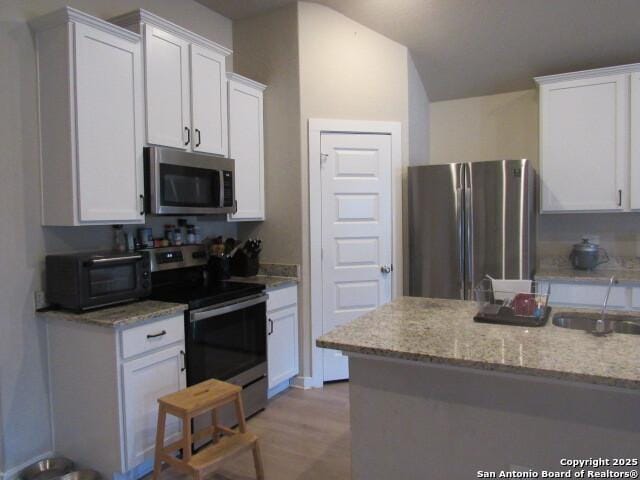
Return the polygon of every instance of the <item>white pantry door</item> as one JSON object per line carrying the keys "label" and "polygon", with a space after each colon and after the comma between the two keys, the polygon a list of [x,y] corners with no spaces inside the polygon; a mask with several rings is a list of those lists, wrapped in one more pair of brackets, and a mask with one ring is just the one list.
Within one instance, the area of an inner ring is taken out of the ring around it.
{"label": "white pantry door", "polygon": [[[392,227],[391,222],[392,201],[391,196],[391,136],[382,134],[357,134],[323,133],[321,137],[322,167],[322,245],[323,333],[349,322],[391,300]],[[323,353],[324,381],[348,379],[348,359],[337,351],[324,349]]]}

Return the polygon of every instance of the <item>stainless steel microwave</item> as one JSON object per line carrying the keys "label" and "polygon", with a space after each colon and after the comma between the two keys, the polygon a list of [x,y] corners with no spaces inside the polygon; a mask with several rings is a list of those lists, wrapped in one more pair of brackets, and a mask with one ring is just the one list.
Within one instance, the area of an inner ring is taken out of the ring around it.
{"label": "stainless steel microwave", "polygon": [[85,310],[118,303],[130,301],[149,296],[151,292],[150,265],[148,252],[117,253],[113,252],[82,252],[82,253],[46,255],[46,300],[52,305],[77,311]]}
{"label": "stainless steel microwave", "polygon": [[237,209],[235,197],[235,173],[234,160],[220,156],[190,152],[164,147],[153,146],[144,148],[145,168],[145,212],[158,215],[201,215],[235,213]]}

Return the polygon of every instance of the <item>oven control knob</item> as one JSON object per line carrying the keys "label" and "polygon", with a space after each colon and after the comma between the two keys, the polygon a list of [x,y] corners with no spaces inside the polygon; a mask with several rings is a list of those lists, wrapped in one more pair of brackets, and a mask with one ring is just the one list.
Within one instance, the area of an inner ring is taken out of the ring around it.
{"label": "oven control knob", "polygon": [[150,286],[150,282],[148,280],[144,280],[142,283],[142,286],[144,289],[148,289]]}
{"label": "oven control knob", "polygon": [[142,275],[145,279],[149,277],[149,272],[147,271],[143,271]]}

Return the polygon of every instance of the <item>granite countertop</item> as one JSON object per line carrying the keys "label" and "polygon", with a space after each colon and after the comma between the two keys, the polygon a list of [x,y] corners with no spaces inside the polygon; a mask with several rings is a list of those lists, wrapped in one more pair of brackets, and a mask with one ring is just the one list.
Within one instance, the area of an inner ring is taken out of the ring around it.
{"label": "granite countertop", "polygon": [[535,275],[535,280],[558,281],[575,282],[600,284],[608,282],[611,276],[615,276],[619,283],[626,284],[640,284],[640,270],[630,269],[596,269],[592,271],[577,270],[570,267],[562,268],[550,268],[540,268]]}
{"label": "granite countertop", "polygon": [[37,312],[40,317],[47,319],[59,319],[84,323],[110,328],[127,327],[162,317],[180,313],[187,309],[188,305],[151,300],[142,300],[144,301],[134,302],[102,308],[81,313],[77,313],[67,310],[44,310]]}
{"label": "granite countertop", "polygon": [[291,277],[267,275],[262,275],[258,275],[249,277],[237,277],[233,276],[228,280],[232,281],[246,283],[256,283],[265,285],[265,290],[267,291],[286,286],[295,285],[299,282],[295,277]]}
{"label": "granite countertop", "polygon": [[[319,347],[377,356],[530,375],[640,390],[640,336],[613,333],[606,336],[598,337],[580,330],[572,330],[553,326],[550,320],[545,327],[523,327],[477,323],[472,320],[477,308],[475,302],[468,301],[405,297],[400,297],[392,302],[364,315],[350,323],[335,329],[316,340]],[[557,308],[554,312],[570,310]]]}

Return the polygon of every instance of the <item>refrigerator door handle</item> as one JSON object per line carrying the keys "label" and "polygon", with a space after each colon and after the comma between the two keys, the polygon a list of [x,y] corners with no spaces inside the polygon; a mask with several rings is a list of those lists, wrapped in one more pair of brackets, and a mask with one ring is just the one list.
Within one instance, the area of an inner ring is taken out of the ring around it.
{"label": "refrigerator door handle", "polygon": [[464,207],[465,217],[464,221],[465,229],[465,244],[464,248],[465,256],[465,297],[468,301],[473,299],[473,281],[474,277],[473,258],[473,202],[471,176],[471,166],[465,163],[464,182]]}
{"label": "refrigerator door handle", "polygon": [[[462,185],[458,185],[456,188],[456,201],[457,240],[458,262],[458,269],[460,281],[460,299],[465,299],[465,250],[464,227],[465,220],[464,217],[464,198]],[[462,168],[460,171],[460,175],[462,175]]]}

